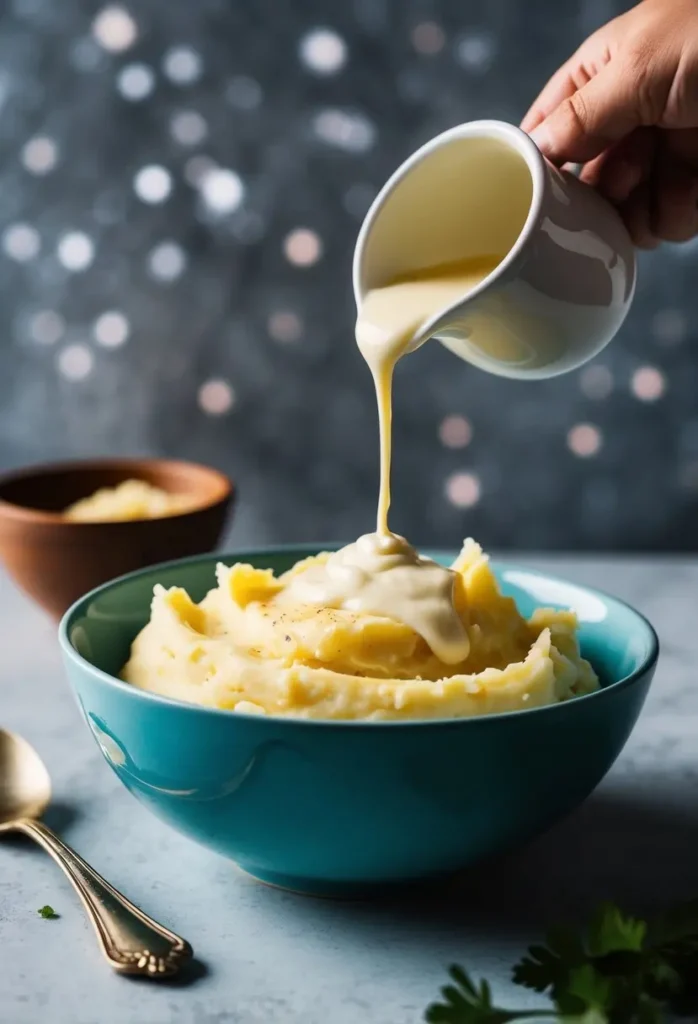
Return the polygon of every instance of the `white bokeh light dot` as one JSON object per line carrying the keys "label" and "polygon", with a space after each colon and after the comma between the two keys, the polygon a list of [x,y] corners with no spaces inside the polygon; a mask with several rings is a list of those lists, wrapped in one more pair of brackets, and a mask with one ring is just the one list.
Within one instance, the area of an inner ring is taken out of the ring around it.
{"label": "white bokeh light dot", "polygon": [[263,91],[261,85],[254,79],[248,76],[242,75],[231,78],[225,89],[225,98],[232,106],[245,111],[250,111],[258,108],[263,99]]}
{"label": "white bokeh light dot", "polygon": [[130,333],[130,325],[128,319],[118,311],[107,311],[99,316],[93,326],[93,334],[97,343],[103,347],[111,349],[120,347],[127,341]]}
{"label": "white bokeh light dot", "polygon": [[180,85],[192,84],[200,78],[202,71],[202,62],[200,54],[189,46],[178,46],[167,51],[163,61],[163,71],[167,78],[174,83]]}
{"label": "white bokeh light dot", "polygon": [[178,243],[171,241],[164,241],[153,248],[148,257],[148,269],[150,274],[158,280],[167,282],[176,280],[185,271],[187,260],[186,253]]}
{"label": "white bokeh light dot", "polygon": [[110,52],[122,52],[129,48],[135,41],[138,34],[137,25],[128,10],[121,6],[114,5],[103,8],[96,16],[92,24],[92,34],[101,47]]}
{"label": "white bokeh light dot", "polygon": [[567,436],[567,444],[572,453],[581,458],[588,458],[597,454],[602,446],[602,434],[598,427],[588,423],[580,423],[571,428]]}
{"label": "white bokeh light dot", "polygon": [[220,379],[213,379],[202,384],[198,392],[198,402],[201,409],[209,415],[216,416],[223,415],[231,410],[235,401],[235,394],[229,383]]}
{"label": "white bokeh light dot", "polygon": [[21,159],[24,166],[30,173],[37,175],[44,175],[49,173],[55,168],[58,158],[58,147],[54,140],[46,136],[37,136],[27,141],[21,152]]}
{"label": "white bokeh light dot", "polygon": [[631,389],[635,397],[644,402],[655,402],[664,395],[666,388],[666,379],[663,373],[655,367],[649,366],[644,366],[639,368],[633,373],[631,381]]}
{"label": "white bokeh light dot", "polygon": [[687,320],[685,314],[680,309],[672,308],[667,308],[656,313],[652,320],[652,332],[656,340],[661,344],[668,347],[678,345],[683,342],[687,334]]}
{"label": "white bokeh light dot", "polygon": [[3,232],[1,240],[3,249],[6,255],[17,262],[27,262],[35,258],[39,253],[41,246],[41,241],[38,231],[30,225],[22,223],[17,223],[8,226]]}
{"label": "white bokeh light dot", "polygon": [[313,126],[316,136],[324,142],[349,152],[367,152],[373,145],[376,138],[376,130],[374,125],[364,114],[333,108],[329,108],[320,112],[314,117]]}
{"label": "white bokeh light dot", "polygon": [[267,324],[269,334],[275,340],[281,343],[292,343],[299,340],[302,334],[303,326],[301,319],[295,312],[288,310],[279,310],[270,315]]}
{"label": "white bokeh light dot", "polygon": [[333,30],[326,28],[316,28],[305,35],[300,42],[299,51],[300,58],[305,67],[316,74],[325,76],[334,74],[340,71],[346,62],[347,56],[347,47],[341,36]]}
{"label": "white bokeh light dot", "polygon": [[214,167],[202,175],[198,185],[202,199],[209,211],[218,215],[223,215],[231,213],[237,209],[243,201],[245,189],[242,181],[237,173],[229,169]]}
{"label": "white bokeh light dot", "polygon": [[479,478],[476,474],[468,472],[457,472],[452,474],[447,478],[445,486],[445,493],[448,500],[452,505],[458,508],[472,508],[479,502],[481,495],[481,484]]}
{"label": "white bokeh light dot", "polygon": [[149,165],[140,169],[135,176],[133,184],[135,192],[139,199],[149,204],[159,204],[167,200],[172,190],[172,177],[166,169],[159,165]]}
{"label": "white bokeh light dot", "polygon": [[580,388],[586,397],[595,400],[602,400],[608,398],[612,391],[614,383],[613,375],[610,369],[603,365],[593,365],[584,369],[581,373],[579,379]]}
{"label": "white bokeh light dot", "polygon": [[92,372],[94,361],[92,353],[86,345],[79,343],[66,346],[58,355],[57,364],[59,373],[69,381],[79,381],[84,379]]}
{"label": "white bokeh light dot", "polygon": [[66,269],[72,272],[80,272],[86,270],[94,260],[94,245],[89,236],[82,232],[75,231],[66,233],[60,238],[57,249],[57,255],[60,262]]}
{"label": "white bokeh light dot", "polygon": [[208,134],[208,127],[205,119],[198,111],[180,111],[172,115],[170,122],[170,132],[175,141],[184,146],[196,146],[202,143]]}
{"label": "white bokeh light dot", "polygon": [[65,322],[62,316],[54,310],[41,310],[32,316],[29,323],[29,332],[33,340],[42,345],[52,345],[58,342],[63,336],[65,332]]}
{"label": "white bokeh light dot", "polygon": [[462,37],[456,45],[456,57],[460,65],[468,71],[479,73],[485,72],[492,63],[495,52],[495,42],[493,37],[487,33],[471,33]]}
{"label": "white bokeh light dot", "polygon": [[151,68],[144,64],[138,63],[133,63],[122,68],[117,77],[117,90],[123,98],[132,102],[137,102],[143,100],[151,94],[155,85],[155,75]]}
{"label": "white bokeh light dot", "polygon": [[307,228],[297,228],[286,236],[283,246],[285,256],[289,262],[296,266],[307,267],[316,263],[322,255],[322,242],[317,233]]}
{"label": "white bokeh light dot", "polygon": [[470,442],[472,438],[472,429],[471,425],[467,419],[460,415],[452,415],[445,418],[441,423],[439,429],[439,437],[442,444],[449,448],[456,449],[466,447]]}
{"label": "white bokeh light dot", "polygon": [[442,50],[445,43],[445,34],[441,26],[432,21],[427,21],[419,24],[414,27],[411,33],[411,38],[414,49],[420,54],[428,56],[432,56],[438,53]]}

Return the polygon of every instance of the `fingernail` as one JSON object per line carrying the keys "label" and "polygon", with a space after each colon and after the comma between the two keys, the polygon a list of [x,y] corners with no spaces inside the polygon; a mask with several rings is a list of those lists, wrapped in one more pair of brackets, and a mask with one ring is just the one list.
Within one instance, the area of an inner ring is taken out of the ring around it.
{"label": "fingernail", "polygon": [[552,149],[552,136],[545,122],[541,122],[530,134],[530,138],[544,154],[548,152]]}

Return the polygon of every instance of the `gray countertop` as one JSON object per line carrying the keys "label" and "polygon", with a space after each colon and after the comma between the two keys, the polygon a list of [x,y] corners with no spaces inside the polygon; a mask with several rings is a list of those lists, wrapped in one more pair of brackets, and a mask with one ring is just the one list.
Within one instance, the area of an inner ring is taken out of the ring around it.
{"label": "gray countertop", "polygon": [[[698,686],[694,674],[698,651],[698,562],[686,560],[545,558],[527,562],[605,589],[632,602],[651,619],[661,637],[662,655],[650,698],[632,739],[608,779],[580,811],[543,838],[507,860],[475,870],[456,891],[384,904],[340,903],[303,898],[262,887],[240,875],[232,865],[170,831],[139,805],[112,775],[78,715],[62,674],[53,626],[0,576],[0,724],[24,734],[44,756],[56,784],[52,823],[105,876],[152,915],[191,940],[200,965],[187,984],[157,985],[114,976],[102,961],[79,902],[55,864],[26,840],[6,840],[0,847],[0,1023],[5,1024],[203,1024],[357,1024],[416,1024],[444,979],[446,965],[456,959],[494,980],[498,997],[511,997],[507,970],[522,948],[552,922],[581,915],[598,899],[611,898],[637,911],[698,892]],[[36,909],[49,902],[61,916],[57,921],[40,920]]]}

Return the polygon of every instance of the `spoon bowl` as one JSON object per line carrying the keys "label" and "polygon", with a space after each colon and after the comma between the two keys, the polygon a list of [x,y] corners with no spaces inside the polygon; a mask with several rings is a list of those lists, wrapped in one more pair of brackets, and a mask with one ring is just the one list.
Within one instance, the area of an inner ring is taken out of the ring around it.
{"label": "spoon bowl", "polygon": [[51,796],[51,784],[48,772],[41,758],[26,740],[10,732],[0,729],[0,829],[6,828],[18,819],[27,818],[32,819],[41,817],[50,802]]}

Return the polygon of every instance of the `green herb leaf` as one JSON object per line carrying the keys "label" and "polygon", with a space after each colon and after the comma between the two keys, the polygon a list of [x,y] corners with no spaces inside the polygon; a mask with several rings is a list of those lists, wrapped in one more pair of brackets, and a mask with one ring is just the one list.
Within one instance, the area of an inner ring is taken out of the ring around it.
{"label": "green herb leaf", "polygon": [[681,975],[671,964],[660,957],[649,959],[646,972],[647,982],[656,996],[667,999],[683,990],[683,985]]}
{"label": "green herb leaf", "polygon": [[694,899],[674,907],[660,915],[649,925],[647,943],[649,950],[647,977],[647,988],[657,999],[663,1000],[674,1015],[698,1018],[698,900]]}
{"label": "green herb leaf", "polygon": [[57,919],[59,916],[50,905],[45,905],[37,911],[40,916],[44,919]]}
{"label": "green herb leaf", "polygon": [[516,984],[526,987],[541,993],[549,989],[554,990],[560,985],[566,985],[569,969],[563,958],[551,949],[543,946],[533,946],[528,950],[528,954],[513,968],[513,979]]}
{"label": "green herb leaf", "polygon": [[641,952],[648,927],[645,922],[635,920],[625,915],[613,904],[603,904],[597,911],[592,919],[588,933],[588,952],[593,957],[601,957],[614,952]]}
{"label": "green herb leaf", "polygon": [[533,1019],[542,1015],[526,1011],[509,1011],[492,1005],[491,991],[487,982],[483,980],[478,986],[462,968],[453,965],[448,973],[456,984],[444,987],[441,992],[444,1002],[434,1004],[427,1009],[425,1019],[429,1024],[505,1024],[516,1020]]}
{"label": "green herb leaf", "polygon": [[609,1018],[601,1011],[591,1009],[580,1015],[573,1016],[559,1017],[554,1018],[561,1024],[609,1024]]}
{"label": "green herb leaf", "polygon": [[568,995],[578,998],[585,1009],[597,1009],[606,1010],[612,1003],[612,982],[598,973],[596,969],[590,964],[570,970],[567,991]]}
{"label": "green herb leaf", "polygon": [[566,929],[559,928],[550,931],[546,937],[547,946],[537,945],[530,948],[526,956],[513,968],[513,979],[515,983],[539,992],[550,990],[550,994],[557,1000],[560,994],[567,988],[569,971],[575,967],[582,966],[588,959],[581,939],[572,932]]}

